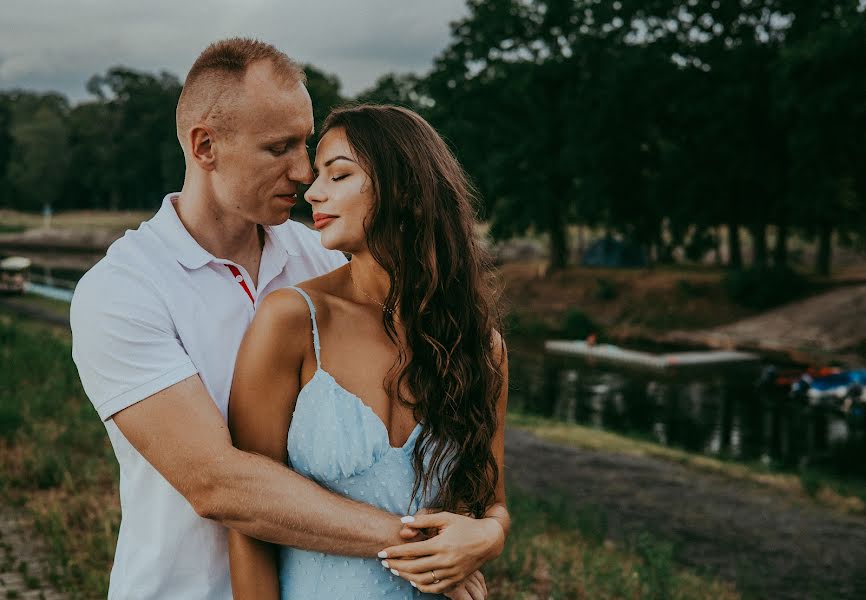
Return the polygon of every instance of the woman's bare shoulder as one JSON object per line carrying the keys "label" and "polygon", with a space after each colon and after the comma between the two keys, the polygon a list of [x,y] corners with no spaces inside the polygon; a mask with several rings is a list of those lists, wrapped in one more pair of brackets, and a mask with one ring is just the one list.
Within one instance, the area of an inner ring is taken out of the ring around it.
{"label": "woman's bare shoulder", "polygon": [[311,319],[310,310],[304,298],[295,290],[288,288],[284,288],[272,292],[266,296],[256,311],[248,336],[256,339],[267,340],[269,344],[278,347],[290,346],[297,347],[295,334],[310,331],[311,327]]}
{"label": "woman's bare shoulder", "polygon": [[[317,316],[327,317],[332,307],[343,299],[348,279],[348,272],[346,267],[340,267],[328,273],[302,282],[296,285],[309,295],[317,311]],[[280,290],[285,291],[297,294],[291,290]]]}

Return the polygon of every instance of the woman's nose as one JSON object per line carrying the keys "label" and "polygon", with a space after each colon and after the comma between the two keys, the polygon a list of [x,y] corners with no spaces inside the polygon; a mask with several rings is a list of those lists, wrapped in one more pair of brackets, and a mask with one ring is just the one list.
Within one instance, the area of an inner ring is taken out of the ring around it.
{"label": "woman's nose", "polygon": [[321,190],[321,186],[318,185],[319,181],[317,177],[311,185],[304,194],[304,200],[311,204],[324,201],[325,197]]}

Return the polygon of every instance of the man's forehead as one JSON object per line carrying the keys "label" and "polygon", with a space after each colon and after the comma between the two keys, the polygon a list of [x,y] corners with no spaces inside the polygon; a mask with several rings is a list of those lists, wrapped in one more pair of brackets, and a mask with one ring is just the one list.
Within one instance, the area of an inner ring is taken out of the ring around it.
{"label": "man's forehead", "polygon": [[242,117],[255,129],[261,129],[270,134],[276,134],[275,127],[281,131],[291,129],[291,134],[306,137],[313,129],[313,117],[311,100],[304,85],[298,82],[291,85],[273,81],[264,81],[259,85],[253,85],[255,81],[248,81],[240,103]]}

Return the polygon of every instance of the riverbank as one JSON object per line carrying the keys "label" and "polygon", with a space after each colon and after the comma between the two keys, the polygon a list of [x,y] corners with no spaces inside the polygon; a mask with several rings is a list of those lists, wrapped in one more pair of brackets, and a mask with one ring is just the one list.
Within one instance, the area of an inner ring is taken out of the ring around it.
{"label": "riverbank", "polygon": [[[83,393],[69,354],[69,334],[64,328],[11,317],[0,310],[0,473],[0,498],[5,505],[15,507],[28,517],[47,548],[47,577],[66,592],[69,598],[104,597],[119,521],[116,463],[103,427]],[[598,534],[599,526],[585,517],[578,518],[548,497],[538,498],[535,489],[512,485],[511,500],[516,523],[505,554],[487,569],[491,597],[507,600],[523,598],[667,598],[703,600],[717,599],[734,600],[741,597],[731,585],[673,563],[669,546],[646,535],[630,544],[614,544]]]}
{"label": "riverbank", "polygon": [[679,347],[739,349],[759,352],[783,363],[862,365],[866,360],[866,324],[858,317],[866,303],[863,268],[855,265],[838,271],[832,278],[813,278],[806,280],[806,288],[792,303],[766,310],[747,306],[732,300],[726,270],[712,267],[665,266],[648,269],[614,269],[571,267],[547,276],[540,261],[525,261],[500,265],[505,310],[508,316],[507,332],[523,337],[579,339],[594,334],[613,343]]}

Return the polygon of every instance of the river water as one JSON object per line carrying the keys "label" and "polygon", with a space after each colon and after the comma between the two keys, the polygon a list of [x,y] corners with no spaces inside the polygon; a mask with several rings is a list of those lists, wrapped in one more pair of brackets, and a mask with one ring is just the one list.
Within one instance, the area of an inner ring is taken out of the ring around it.
{"label": "river water", "polygon": [[584,360],[547,354],[540,343],[512,340],[510,344],[510,410],[533,414],[619,433],[696,453],[742,462],[761,462],[768,466],[793,469],[805,465],[820,466],[842,475],[866,478],[866,437],[862,423],[835,410],[810,406],[802,400],[791,398],[786,389],[756,385],[760,370],[740,368],[692,376],[656,375],[590,364]]}

